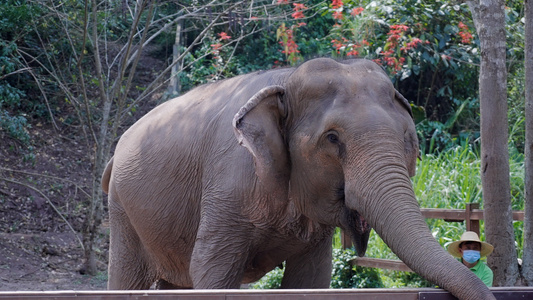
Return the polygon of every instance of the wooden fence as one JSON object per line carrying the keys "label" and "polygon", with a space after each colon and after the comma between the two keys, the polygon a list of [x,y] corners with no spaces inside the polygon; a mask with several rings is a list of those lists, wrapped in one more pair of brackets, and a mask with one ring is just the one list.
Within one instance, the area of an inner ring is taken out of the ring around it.
{"label": "wooden fence", "polygon": [[[391,299],[398,300],[457,300],[450,293],[441,289],[429,288],[407,289],[336,289],[298,290],[179,290],[157,291],[150,290],[140,291],[52,291],[30,292],[0,292],[0,300],[37,300],[44,299],[71,300],[142,300],[146,299],[185,300],[244,300],[248,299],[261,300],[275,300],[279,299],[288,300],[387,300]],[[527,287],[506,287],[504,288],[489,288],[497,300],[514,300],[533,299],[533,288]]]}
{"label": "wooden fence", "polygon": [[[480,232],[480,220],[484,220],[484,215],[483,210],[479,210],[479,203],[467,203],[465,209],[441,209],[421,208],[422,215],[428,219],[442,219],[448,222],[466,222],[466,230],[476,232],[479,236]],[[358,257],[352,261],[353,264],[358,266],[378,268],[412,272],[412,270],[400,260],[393,260],[362,257]],[[341,237],[343,248],[351,247],[352,244],[348,234],[342,232]],[[513,211],[513,220],[522,221],[524,220],[524,211]]]}

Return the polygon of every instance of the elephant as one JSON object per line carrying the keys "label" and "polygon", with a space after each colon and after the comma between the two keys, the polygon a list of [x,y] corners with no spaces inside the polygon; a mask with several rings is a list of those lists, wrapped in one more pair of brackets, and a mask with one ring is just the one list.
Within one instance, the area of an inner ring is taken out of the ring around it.
{"label": "elephant", "polygon": [[420,211],[410,179],[415,173],[418,150],[418,140],[409,102],[396,90],[384,70],[374,62],[362,58],[343,60],[315,58],[294,67],[255,72],[199,86],[181,96],[162,103],[134,123],[120,138],[102,176],[102,188],[108,195],[110,234],[108,289],[147,289],[156,282],[160,288],[231,289],[256,281],[280,264],[285,263],[281,288],[329,288],[332,268],[332,238],[336,226],[350,233],[359,257],[365,254],[370,231],[374,229],[397,256],[416,272],[461,299],[495,299],[491,292],[474,274],[445,251],[432,236]]}

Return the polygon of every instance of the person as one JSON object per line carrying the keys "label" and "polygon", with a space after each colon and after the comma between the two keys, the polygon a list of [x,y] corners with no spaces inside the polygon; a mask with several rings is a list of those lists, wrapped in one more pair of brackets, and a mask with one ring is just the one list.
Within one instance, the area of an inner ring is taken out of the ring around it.
{"label": "person", "polygon": [[491,287],[493,282],[493,272],[484,262],[480,261],[480,257],[485,257],[492,253],[494,248],[491,244],[481,241],[476,233],[472,231],[465,231],[462,235],[459,241],[452,242],[448,247],[448,252],[457,258],[460,258],[461,262],[466,266],[489,287]]}

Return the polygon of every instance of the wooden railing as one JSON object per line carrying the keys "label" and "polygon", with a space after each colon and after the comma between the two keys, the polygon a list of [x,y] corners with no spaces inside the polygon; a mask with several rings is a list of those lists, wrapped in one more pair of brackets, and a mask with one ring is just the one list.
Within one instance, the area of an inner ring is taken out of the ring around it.
{"label": "wooden railing", "polygon": [[[467,203],[465,209],[441,209],[421,208],[422,215],[428,219],[442,219],[448,222],[466,222],[466,230],[476,232],[479,236],[480,232],[480,220],[484,219],[484,211],[479,209],[479,204],[475,203]],[[382,259],[362,257],[357,257],[352,262],[353,264],[358,266],[378,268],[412,272],[410,268],[401,261],[397,260]],[[348,235],[344,232],[341,232],[341,239],[343,248],[351,247],[352,243]],[[513,220],[522,221],[524,220],[524,211],[512,211]]]}
{"label": "wooden railing", "polygon": [[[457,300],[454,296],[445,290],[434,288],[391,288],[387,289],[371,288],[369,289],[305,289],[295,290],[281,289],[259,290],[248,289],[244,290],[155,290],[133,291],[18,291],[5,292],[0,291],[0,300],[46,300],[50,299],[71,300],[125,300],[156,299],[166,300],[170,299],[205,300],[241,300],[245,299],[268,300],[282,299],[287,300],[346,300],[350,299],[367,300]],[[491,291],[497,300],[533,299],[533,287],[510,287],[496,288],[492,287]]]}

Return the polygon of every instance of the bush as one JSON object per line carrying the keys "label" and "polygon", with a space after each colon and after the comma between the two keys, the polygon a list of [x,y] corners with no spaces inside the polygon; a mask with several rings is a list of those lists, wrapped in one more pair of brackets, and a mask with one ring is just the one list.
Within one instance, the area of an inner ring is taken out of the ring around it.
{"label": "bush", "polygon": [[258,281],[250,285],[251,290],[252,289],[279,289],[281,286],[281,282],[283,277],[284,269],[277,267],[275,269],[268,273],[262,278]]}
{"label": "bush", "polygon": [[[340,249],[333,249],[333,267],[331,284],[331,288],[380,288],[384,287],[381,280],[378,269],[368,268],[351,265],[351,260],[355,258],[355,253],[353,249],[348,249],[344,250]],[[277,289],[281,287],[281,281],[283,277],[283,269],[278,267],[267,274],[260,280],[250,285],[250,288],[255,289]]]}
{"label": "bush", "polygon": [[[30,138],[27,129],[28,126],[27,121],[22,110],[20,110],[22,100],[25,96],[25,93],[21,90],[14,87],[7,81],[0,81],[0,128],[6,131],[8,135],[24,144],[29,144]],[[18,66],[18,62],[14,57],[17,48],[14,43],[7,43],[0,39],[0,48],[3,48],[0,52],[0,65],[3,65],[0,69],[0,78],[16,71]]]}
{"label": "bush", "polygon": [[352,265],[351,261],[356,257],[355,253],[353,249],[348,249],[344,250],[340,249],[333,249],[333,267],[331,285],[332,288],[384,288],[379,272],[379,269],[369,268]]}

